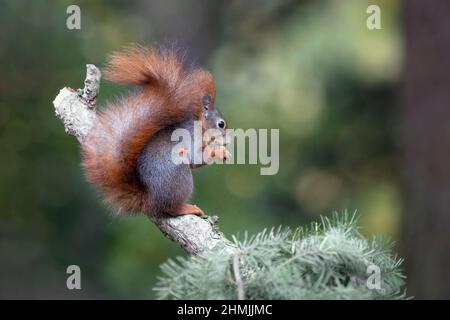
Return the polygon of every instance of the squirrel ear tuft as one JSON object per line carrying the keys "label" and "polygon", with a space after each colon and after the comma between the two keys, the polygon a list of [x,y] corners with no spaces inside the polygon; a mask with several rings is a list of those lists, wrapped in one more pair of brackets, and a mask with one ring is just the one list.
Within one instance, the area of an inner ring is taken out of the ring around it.
{"label": "squirrel ear tuft", "polygon": [[214,105],[216,91],[214,79],[210,72],[204,69],[196,69],[191,72],[190,79],[196,91],[198,91],[200,96],[208,95],[210,99],[210,105]]}
{"label": "squirrel ear tuft", "polygon": [[212,98],[209,94],[207,94],[203,96],[202,102],[203,106],[206,109],[204,110],[208,110],[211,104]]}

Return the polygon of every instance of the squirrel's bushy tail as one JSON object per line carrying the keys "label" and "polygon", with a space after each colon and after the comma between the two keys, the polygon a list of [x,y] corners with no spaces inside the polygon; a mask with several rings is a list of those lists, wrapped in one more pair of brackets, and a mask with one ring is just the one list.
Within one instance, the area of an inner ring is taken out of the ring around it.
{"label": "squirrel's bushy tail", "polygon": [[183,67],[181,54],[175,50],[163,47],[156,49],[136,45],[129,47],[124,51],[111,54],[107,65],[104,71],[104,75],[105,79],[118,83],[133,85],[146,85],[155,87],[164,87],[170,90],[175,90],[177,83],[180,79],[180,76],[183,72]]}
{"label": "squirrel's bushy tail", "polygon": [[211,74],[200,70],[184,71],[181,60],[175,51],[166,49],[158,50],[140,47],[133,47],[122,52],[111,55],[109,62],[104,73],[106,78],[115,82],[142,86],[142,90],[130,95],[115,103],[108,104],[103,111],[99,113],[91,130],[82,146],[83,152],[83,159],[82,163],[89,181],[96,185],[105,194],[106,202],[117,208],[119,212],[148,212],[149,208],[147,192],[138,179],[136,172],[137,158],[149,140],[160,130],[180,122],[191,117],[200,117],[202,110],[201,104],[196,100],[201,99],[199,91],[215,89]]}

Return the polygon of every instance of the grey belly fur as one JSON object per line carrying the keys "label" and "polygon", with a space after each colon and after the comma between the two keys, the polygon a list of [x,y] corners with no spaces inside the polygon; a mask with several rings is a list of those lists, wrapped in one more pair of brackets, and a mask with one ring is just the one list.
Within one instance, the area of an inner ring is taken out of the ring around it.
{"label": "grey belly fur", "polygon": [[[168,128],[159,132],[149,141],[144,149],[138,157],[137,168],[138,177],[143,185],[147,188],[150,206],[152,213],[169,213],[188,200],[193,191],[193,178],[189,164],[176,164],[172,161],[171,156],[172,149],[178,142],[171,142],[171,135],[174,128]],[[186,124],[182,124],[178,127],[186,127]]]}

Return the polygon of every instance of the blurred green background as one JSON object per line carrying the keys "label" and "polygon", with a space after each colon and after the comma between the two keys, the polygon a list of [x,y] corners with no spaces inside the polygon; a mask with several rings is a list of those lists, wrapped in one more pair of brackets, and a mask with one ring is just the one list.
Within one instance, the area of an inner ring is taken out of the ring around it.
{"label": "blurred green background", "polygon": [[[417,246],[402,235],[404,227],[414,226],[405,222],[410,194],[404,184],[402,154],[402,72],[407,54],[404,44],[404,7],[400,1],[309,1],[280,0],[276,1],[162,1],[10,1],[0,0],[0,180],[0,298],[152,298],[154,294],[151,289],[159,272],[159,265],[167,259],[185,253],[175,244],[170,242],[144,217],[113,217],[91,185],[85,181],[80,165],[79,145],[74,138],[65,134],[62,123],[54,116],[52,102],[62,86],[82,87],[86,63],[104,65],[107,54],[132,42],[146,44],[173,42],[186,49],[188,60],[210,69],[216,78],[218,89],[217,103],[233,128],[280,128],[280,170],[276,176],[260,176],[258,165],[212,166],[195,171],[196,193],[193,201],[209,214],[221,216],[220,227],[227,236],[246,231],[254,233],[264,228],[282,224],[292,226],[302,225],[337,210],[359,210],[362,233],[368,236],[377,233],[389,236],[402,245],[394,249],[408,259]],[[449,297],[450,283],[435,289],[422,287],[428,275],[415,264],[407,272],[412,272],[410,295],[421,297]],[[66,290],[66,266],[78,264],[82,271],[82,291]],[[382,30],[367,30],[368,4],[378,4],[382,11]],[[108,100],[127,91],[126,87],[103,82],[100,91],[99,108]],[[72,3],[81,7],[81,30],[68,30],[66,9]],[[444,223],[443,238],[436,240],[449,249],[448,224]],[[448,261],[448,255],[426,270],[442,269]],[[416,238],[429,230],[408,232]],[[450,197],[446,188],[442,198]]]}

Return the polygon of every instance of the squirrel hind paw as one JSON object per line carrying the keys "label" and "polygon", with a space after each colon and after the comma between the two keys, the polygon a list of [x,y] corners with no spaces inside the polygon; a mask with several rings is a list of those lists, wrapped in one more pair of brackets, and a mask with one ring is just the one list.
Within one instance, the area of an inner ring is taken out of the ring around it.
{"label": "squirrel hind paw", "polygon": [[189,204],[183,204],[171,212],[169,212],[170,215],[175,216],[190,215],[188,214],[200,216],[204,215],[204,213],[200,208],[195,205]]}

